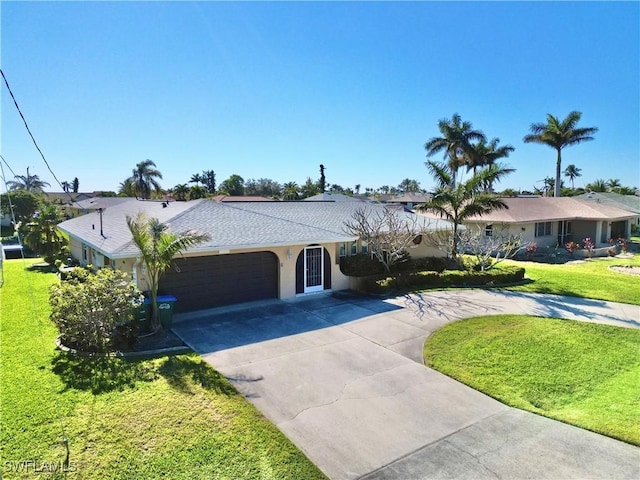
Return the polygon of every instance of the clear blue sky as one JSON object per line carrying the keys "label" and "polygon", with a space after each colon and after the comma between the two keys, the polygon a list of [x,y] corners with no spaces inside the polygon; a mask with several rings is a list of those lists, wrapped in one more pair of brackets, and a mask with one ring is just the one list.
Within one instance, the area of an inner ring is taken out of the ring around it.
{"label": "clear blue sky", "polygon": [[[573,163],[583,170],[576,187],[597,179],[619,178],[625,186],[640,187],[640,2],[529,3],[525,2],[298,3],[192,2],[0,2],[2,68],[40,146],[60,181],[79,178],[81,191],[116,190],[138,162],[151,158],[164,175],[163,188],[187,182],[193,173],[213,169],[219,183],[236,172],[245,179],[266,177],[281,182],[319,179],[319,163],[326,166],[327,182],[349,187],[396,186],[404,178],[418,179],[424,189],[434,187],[426,169],[424,143],[438,134],[437,121],[456,112],[486,134],[516,148],[507,163],[518,170],[497,187],[530,189],[546,176],[555,176],[555,153],[550,147],[522,143],[531,123],[545,121],[547,112],[564,118],[572,109],[584,112],[580,126],[600,128],[595,141],[568,148],[563,152],[563,168]],[[1,153],[17,174],[34,173],[60,191],[29,139],[3,84]]]}

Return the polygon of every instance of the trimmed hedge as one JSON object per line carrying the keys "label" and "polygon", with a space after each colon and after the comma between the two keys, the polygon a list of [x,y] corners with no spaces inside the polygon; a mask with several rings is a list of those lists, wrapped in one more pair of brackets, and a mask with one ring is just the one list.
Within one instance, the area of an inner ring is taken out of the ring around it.
{"label": "trimmed hedge", "polygon": [[[355,277],[365,277],[384,274],[384,267],[378,260],[367,255],[360,254],[355,256],[344,257],[340,259],[340,270],[345,275]],[[423,258],[410,258],[393,265],[390,273],[409,272],[421,272],[426,271],[443,272],[449,265],[449,260],[442,257],[427,257]]]}
{"label": "trimmed hedge", "polygon": [[439,273],[434,271],[424,271],[400,274],[393,277],[381,276],[373,276],[365,280],[364,285],[365,290],[371,293],[386,293],[399,289],[418,289],[432,287],[464,287],[487,286],[520,282],[524,279],[525,269],[521,267],[511,266],[505,266],[498,269],[493,269],[483,272],[460,270],[447,270]]}

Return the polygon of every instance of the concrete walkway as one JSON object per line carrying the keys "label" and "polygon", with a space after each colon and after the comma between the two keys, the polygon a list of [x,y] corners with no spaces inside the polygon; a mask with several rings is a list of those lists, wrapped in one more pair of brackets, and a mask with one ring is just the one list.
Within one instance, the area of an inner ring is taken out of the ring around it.
{"label": "concrete walkway", "polygon": [[485,290],[458,290],[405,296],[384,300],[341,293],[313,296],[291,302],[276,301],[249,307],[203,312],[176,317],[175,332],[227,378],[332,479],[420,479],[455,478],[552,479],[587,478],[640,479],[640,448],[510,407],[422,365],[422,346],[430,333],[448,322],[471,316],[504,313],[517,313],[584,320],[634,328],[640,328],[640,307],[593,300]]}

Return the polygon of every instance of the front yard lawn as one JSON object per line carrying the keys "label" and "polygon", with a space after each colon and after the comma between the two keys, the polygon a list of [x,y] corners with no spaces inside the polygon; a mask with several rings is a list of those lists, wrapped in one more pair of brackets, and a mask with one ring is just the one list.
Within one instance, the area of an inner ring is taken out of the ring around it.
{"label": "front yard lawn", "polygon": [[447,325],[428,338],[424,348],[425,364],[511,406],[549,417],[640,446],[640,330],[565,320],[513,315],[501,315],[471,318]]}
{"label": "front yard lawn", "polygon": [[636,255],[632,258],[625,259],[617,258],[597,258],[580,263],[554,264],[548,264],[526,261],[507,261],[503,263],[525,267],[527,277],[531,279],[530,283],[506,288],[512,291],[547,293],[588,298],[640,305],[640,276],[636,276],[612,271],[608,267],[614,265],[629,265],[640,266],[640,255]]}
{"label": "front yard lawn", "polygon": [[68,475],[58,472],[46,478],[121,479],[214,479],[258,478],[273,479],[326,478],[272,423],[266,419],[219,374],[194,354],[173,356],[136,362],[113,359],[96,361],[70,356],[53,349],[57,331],[49,320],[48,286],[58,281],[56,275],[35,270],[27,271],[22,260],[4,261],[4,284],[0,290],[0,338],[2,349],[0,364],[2,472],[2,478],[32,478],[36,469],[46,473],[60,468],[67,454],[61,440],[67,436],[70,453]]}

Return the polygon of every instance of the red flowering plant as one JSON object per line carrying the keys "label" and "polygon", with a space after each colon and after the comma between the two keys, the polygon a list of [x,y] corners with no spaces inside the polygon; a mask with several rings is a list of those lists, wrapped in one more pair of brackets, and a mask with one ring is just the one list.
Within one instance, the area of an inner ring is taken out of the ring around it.
{"label": "red flowering plant", "polygon": [[580,248],[580,244],[572,241],[570,241],[565,244],[565,248],[568,253],[573,256],[574,252]]}
{"label": "red flowering plant", "polygon": [[595,246],[590,237],[588,237],[584,239],[584,248],[588,253],[588,257],[591,258],[594,250]]}

